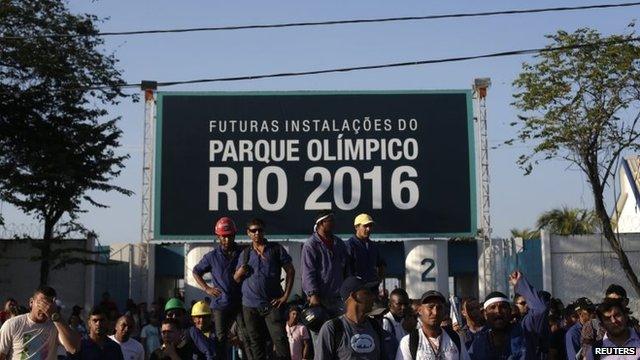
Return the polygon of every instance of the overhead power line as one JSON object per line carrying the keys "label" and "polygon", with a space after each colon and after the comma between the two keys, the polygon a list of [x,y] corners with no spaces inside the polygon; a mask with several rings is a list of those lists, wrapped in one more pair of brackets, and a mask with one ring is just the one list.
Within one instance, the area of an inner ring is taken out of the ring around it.
{"label": "overhead power line", "polygon": [[[548,52],[568,50],[628,43],[633,42],[640,41],[640,37],[620,39],[579,44],[567,46],[536,48],[506,51],[475,55],[434,59],[410,61],[391,63],[314,70],[294,72],[288,72],[227,77],[195,79],[190,80],[170,81],[163,81],[157,82],[157,87],[164,87],[189,84],[254,80],[270,78],[277,78],[303,76],[345,72],[412,66],[443,63],[467,61],[481,59],[494,58],[544,53]],[[60,91],[85,90],[98,90],[112,87],[100,84],[96,84],[92,86],[66,88],[56,89]],[[113,85],[122,88],[140,88],[141,83],[123,83],[118,85]]]}
{"label": "overhead power line", "polygon": [[1,36],[0,40],[15,40],[33,38],[63,38],[93,36],[118,36],[193,32],[216,31],[280,28],[314,26],[325,26],[347,24],[356,24],[390,22],[430,20],[457,18],[478,17],[504,15],[526,14],[552,12],[616,8],[639,6],[640,2],[627,2],[629,3],[606,4],[602,4],[567,7],[539,8],[533,9],[511,10],[484,12],[447,14],[435,15],[361,19],[308,22],[300,22],[273,24],[265,24],[207,27],[166,29],[138,30],[128,31],[100,32],[96,34],[48,34],[24,36]]}
{"label": "overhead power line", "polygon": [[[476,55],[435,59],[411,61],[392,63],[338,68],[291,72],[273,73],[230,77],[210,78],[176,81],[166,81],[157,83],[158,87],[164,87],[188,84],[252,80],[272,78],[303,76],[334,73],[400,67],[466,61],[481,59],[534,54],[591,47],[597,47],[605,45],[621,44],[640,41],[640,37],[635,37],[616,40],[604,41],[556,47],[537,48],[507,51]],[[129,83],[121,85],[123,87],[140,87],[141,83]],[[103,87],[99,86],[90,89],[99,89]]]}

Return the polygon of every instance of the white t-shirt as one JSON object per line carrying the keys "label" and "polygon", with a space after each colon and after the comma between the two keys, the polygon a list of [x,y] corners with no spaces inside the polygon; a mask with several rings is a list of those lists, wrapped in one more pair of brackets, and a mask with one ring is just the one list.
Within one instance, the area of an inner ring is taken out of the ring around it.
{"label": "white t-shirt", "polygon": [[58,331],[52,321],[48,321],[41,323],[37,323],[28,318],[28,314],[22,314],[14,317],[6,321],[0,329],[0,353],[7,355],[7,359],[18,360],[57,360]]}
{"label": "white t-shirt", "polygon": [[394,335],[398,342],[407,334],[402,325],[401,321],[396,321],[391,312],[384,315],[382,322],[383,329],[390,333]]}
{"label": "white t-shirt", "polygon": [[141,332],[141,338],[145,339],[146,350],[151,354],[155,350],[161,346],[160,339],[160,335],[159,331],[157,327],[150,324],[144,326]]}
{"label": "white t-shirt", "polygon": [[463,343],[462,342],[460,351],[444,329],[439,337],[431,340],[434,344],[439,344],[437,353],[441,355],[438,358],[424,333],[422,329],[418,329],[419,337],[419,341],[415,359],[412,358],[409,346],[409,342],[410,334],[403,337],[400,343],[396,356],[396,360],[433,360],[437,359],[448,360],[471,360]]}
{"label": "white t-shirt", "polygon": [[144,360],[145,356],[144,348],[143,348],[142,344],[134,339],[130,338],[125,342],[121,343],[116,338],[114,334],[108,337],[120,345],[124,360]]}

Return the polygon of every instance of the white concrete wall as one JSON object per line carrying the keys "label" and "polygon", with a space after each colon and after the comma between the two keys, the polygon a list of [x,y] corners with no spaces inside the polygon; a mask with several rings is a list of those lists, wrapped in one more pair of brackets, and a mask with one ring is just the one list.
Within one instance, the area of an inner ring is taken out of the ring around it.
{"label": "white concrete wall", "polygon": [[[303,242],[295,241],[278,241],[288,252],[292,259],[292,263],[296,272],[294,279],[293,287],[291,293],[291,299],[296,295],[302,296],[301,277],[301,254]],[[285,273],[283,272],[282,278],[285,279]],[[284,290],[285,285],[283,280],[282,286]]]}
{"label": "white concrete wall", "polygon": [[117,243],[115,244],[110,244],[110,259],[116,261],[127,262],[129,265],[129,298],[133,299],[136,303],[147,301],[147,292],[146,275],[145,270],[142,266],[142,244]]}
{"label": "white concrete wall", "polygon": [[[0,245],[0,293],[2,304],[7,297],[14,297],[20,305],[28,306],[28,300],[39,284],[40,274],[40,261],[30,261],[31,257],[39,255],[39,251],[33,248],[27,241],[11,240],[1,240]],[[68,315],[75,304],[85,307],[92,302],[91,298],[86,299],[85,287],[87,283],[86,277],[92,275],[92,271],[86,271],[87,266],[80,264],[74,264],[63,269],[51,271],[48,284],[55,289],[59,298],[64,304],[63,314]],[[87,240],[66,240],[59,245],[53,244],[53,249],[73,247],[87,248]]]}
{"label": "white concrete wall", "polygon": [[449,292],[448,273],[448,243],[444,240],[407,240],[404,244],[406,258],[405,260],[406,272],[405,277],[406,291],[411,299],[419,299],[426,290],[436,290],[448,297]]}
{"label": "white concrete wall", "polygon": [[[185,298],[187,305],[194,299],[199,300],[208,295],[203,291],[200,288],[196,282],[192,274],[193,268],[195,267],[205,254],[211,251],[215,248],[213,244],[191,244],[187,243],[185,246]],[[203,277],[209,284],[211,280],[211,274],[207,273]]]}
{"label": "white concrete wall", "polygon": [[621,233],[640,233],[640,210],[637,205],[637,200],[635,197],[628,178],[624,172],[621,172],[621,194],[626,194],[626,201],[620,212],[618,219],[618,231]]}
{"label": "white concrete wall", "polygon": [[[580,297],[585,296],[596,302],[601,300],[604,296],[604,292],[611,283],[619,284],[626,289],[630,300],[630,307],[636,314],[640,309],[640,298],[631,287],[620,266],[616,255],[612,251],[606,239],[598,234],[594,235],[572,236],[563,236],[551,235],[547,238],[543,236],[543,275],[546,290],[551,292],[552,296],[560,298],[565,304],[571,302]],[[636,274],[640,274],[640,234],[622,234],[621,239],[622,245]]]}

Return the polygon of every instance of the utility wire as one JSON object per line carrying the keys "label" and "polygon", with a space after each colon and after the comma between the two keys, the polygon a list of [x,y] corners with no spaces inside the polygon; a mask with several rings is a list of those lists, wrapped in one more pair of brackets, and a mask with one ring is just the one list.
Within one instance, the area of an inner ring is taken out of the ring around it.
{"label": "utility wire", "polygon": [[[224,82],[289,77],[303,76],[356,71],[421,65],[443,63],[467,61],[481,59],[544,53],[556,51],[560,51],[578,49],[608,45],[622,44],[640,41],[640,37],[634,37],[615,40],[602,41],[572,45],[555,47],[536,48],[507,51],[476,55],[435,59],[402,62],[382,64],[314,70],[306,71],[251,75],[230,77],[210,78],[175,81],[169,81],[157,82],[157,87],[164,87],[188,84],[219,82]],[[61,88],[54,90],[61,91],[84,90],[97,90],[115,87],[124,88],[140,88],[141,83],[123,83],[110,86],[98,84],[92,86],[80,87]]]}
{"label": "utility wire", "polygon": [[310,22],[301,22],[274,24],[265,24],[247,25],[191,28],[163,29],[129,31],[99,32],[96,34],[48,34],[24,36],[0,36],[0,40],[15,40],[35,38],[67,38],[91,36],[119,36],[174,33],[200,32],[207,31],[222,31],[256,29],[280,28],[314,26],[324,26],[346,24],[356,24],[390,22],[444,19],[455,18],[480,17],[502,15],[527,14],[537,13],[599,9],[630,7],[640,5],[640,2],[627,2],[629,3],[606,4],[602,4],[568,7],[538,8],[533,9],[509,10],[485,12],[464,13],[418,16],[360,19]]}
{"label": "utility wire", "polygon": [[[323,74],[389,68],[442,63],[466,61],[481,59],[544,53],[550,52],[585,48],[627,43],[640,41],[640,37],[596,42],[564,46],[526,49],[467,56],[403,62],[361,66],[325,69],[295,72],[289,72],[229,77],[196,79],[179,81],[166,81],[156,83],[160,87],[164,87],[187,84],[236,81],[286,77],[303,76]],[[129,83],[121,85],[123,87],[140,87],[141,83]],[[103,87],[99,86],[89,89],[99,89]]]}

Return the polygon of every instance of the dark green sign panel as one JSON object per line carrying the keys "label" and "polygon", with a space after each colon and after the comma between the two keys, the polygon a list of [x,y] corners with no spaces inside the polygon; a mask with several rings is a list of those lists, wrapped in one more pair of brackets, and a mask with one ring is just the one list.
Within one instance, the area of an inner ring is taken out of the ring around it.
{"label": "dark green sign panel", "polygon": [[474,235],[476,230],[475,172],[471,91],[353,92],[204,93],[160,92],[157,99],[157,112],[154,239],[211,239],[214,221],[222,216],[231,216],[239,225],[256,216],[265,220],[271,237],[307,237],[313,230],[313,219],[319,210],[332,209],[336,215],[338,233],[351,233],[354,216],[363,212],[371,214],[376,222],[376,236],[405,238]]}

